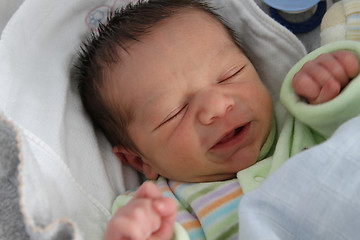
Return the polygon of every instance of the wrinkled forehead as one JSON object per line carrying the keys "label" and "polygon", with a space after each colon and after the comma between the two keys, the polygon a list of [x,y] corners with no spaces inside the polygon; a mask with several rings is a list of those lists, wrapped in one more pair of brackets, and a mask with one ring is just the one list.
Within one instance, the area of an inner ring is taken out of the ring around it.
{"label": "wrinkled forehead", "polygon": [[[126,45],[126,50],[119,47],[117,48],[119,59],[117,62],[108,68],[105,74],[108,82],[104,88],[104,94],[108,100],[119,107],[136,108],[143,105],[142,101],[149,101],[145,99],[157,94],[160,90],[161,82],[165,81],[164,76],[171,75],[183,66],[182,63],[192,59],[192,55],[187,55],[187,53],[192,54],[197,51],[201,54],[201,50],[206,48],[216,40],[220,48],[223,44],[234,43],[233,39],[224,25],[214,16],[207,12],[196,9],[182,9],[172,16],[163,20],[152,27],[149,32],[139,37],[137,41],[129,41]],[[177,51],[182,49],[186,50],[191,48],[195,51]]]}

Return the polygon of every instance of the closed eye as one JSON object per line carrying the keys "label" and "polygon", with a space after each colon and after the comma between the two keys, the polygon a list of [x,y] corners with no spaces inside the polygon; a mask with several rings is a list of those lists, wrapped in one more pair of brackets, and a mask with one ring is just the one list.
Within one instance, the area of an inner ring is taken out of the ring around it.
{"label": "closed eye", "polygon": [[229,71],[217,82],[220,83],[226,82],[226,81],[231,79],[236,76],[244,69],[246,65],[243,66],[234,68]]}
{"label": "closed eye", "polygon": [[164,125],[168,123],[176,118],[185,110],[188,105],[186,103],[185,105],[181,107],[176,109],[169,114],[162,122],[159,126],[154,129],[155,130]]}

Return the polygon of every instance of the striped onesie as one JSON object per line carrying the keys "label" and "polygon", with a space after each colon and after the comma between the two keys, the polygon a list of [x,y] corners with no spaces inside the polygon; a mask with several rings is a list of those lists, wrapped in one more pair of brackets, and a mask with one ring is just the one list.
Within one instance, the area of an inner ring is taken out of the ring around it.
{"label": "striped onesie", "polygon": [[155,182],[163,192],[163,195],[175,199],[178,207],[177,222],[182,225],[184,229],[188,232],[190,239],[217,239],[221,240],[228,239],[238,239],[238,219],[237,210],[241,197],[243,194],[237,178],[225,181],[201,183],[183,183],[165,179],[161,177]]}
{"label": "striped onesie", "polygon": [[[224,181],[200,183],[187,183],[170,180],[160,177],[153,182],[160,188],[164,196],[174,199],[177,205],[177,214],[173,240],[203,240],[207,239],[232,240],[238,239],[238,215],[237,211],[239,203],[243,193],[237,178]],[[112,209],[114,215],[118,208],[127,204],[135,193],[131,191],[123,195],[118,196],[115,200]]]}

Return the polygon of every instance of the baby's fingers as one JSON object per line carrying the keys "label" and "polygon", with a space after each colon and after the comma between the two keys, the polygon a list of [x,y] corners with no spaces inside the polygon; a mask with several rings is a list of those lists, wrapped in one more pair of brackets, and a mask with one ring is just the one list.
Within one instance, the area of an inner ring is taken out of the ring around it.
{"label": "baby's fingers", "polygon": [[322,87],[320,92],[317,98],[314,99],[309,101],[310,104],[318,104],[327,102],[334,98],[339,94],[341,90],[341,86],[339,82],[334,80],[330,80],[332,81],[329,81]]}
{"label": "baby's fingers", "polygon": [[149,239],[153,233],[159,230],[161,226],[162,217],[158,214],[157,210],[153,206],[153,200],[144,198],[140,199],[133,198],[128,204],[118,209],[116,213],[108,223],[107,228],[104,239],[109,240],[127,239],[136,240],[142,240]]}
{"label": "baby's fingers", "polygon": [[147,181],[148,182],[144,182],[136,192],[134,197],[137,198],[143,198],[156,199],[162,197],[162,193],[161,191],[153,182]]}
{"label": "baby's fingers", "polygon": [[318,104],[326,102],[334,98],[339,94],[341,90],[341,86],[340,82],[336,80],[332,77],[328,75],[327,81],[323,83],[320,83],[311,76],[303,72],[300,72],[294,76],[293,82],[293,86],[296,93],[300,96],[304,97],[308,103],[313,104]]}
{"label": "baby's fingers", "polygon": [[163,199],[156,200],[152,203],[154,207],[162,218],[161,225],[159,230],[153,234],[151,240],[164,240],[171,239],[172,235],[173,235],[174,227],[176,216],[177,211],[176,204],[172,199],[168,198],[161,198]]}
{"label": "baby's fingers", "polygon": [[309,62],[308,64],[311,64],[308,71],[315,81],[317,81],[321,86],[325,86],[328,81],[336,80],[340,83],[341,88],[345,87],[353,76],[354,72],[354,65],[350,58],[353,56],[353,53],[346,51],[337,51],[335,52],[322,54],[315,59],[313,63]]}
{"label": "baby's fingers", "polygon": [[299,71],[294,77],[292,82],[294,90],[299,96],[303,97],[309,102],[315,101],[315,99],[319,96],[321,89],[321,87],[310,75],[303,71]]}
{"label": "baby's fingers", "polygon": [[359,64],[358,60],[356,56],[353,52],[342,50],[331,53],[342,66],[343,70],[344,70],[346,75],[348,79],[354,78],[359,72]]}
{"label": "baby's fingers", "polygon": [[348,84],[351,79],[357,75],[359,71],[358,60],[354,53],[342,50],[329,53],[321,54],[316,58],[304,64],[297,74],[296,73],[293,79],[293,88],[298,95],[304,97],[310,104],[317,104],[326,102],[336,97],[344,87]]}

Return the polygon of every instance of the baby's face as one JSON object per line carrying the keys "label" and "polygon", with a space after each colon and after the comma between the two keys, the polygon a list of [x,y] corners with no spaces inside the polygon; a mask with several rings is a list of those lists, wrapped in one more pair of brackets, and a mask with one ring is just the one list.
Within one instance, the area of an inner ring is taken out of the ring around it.
{"label": "baby's face", "polygon": [[152,33],[142,38],[128,48],[128,53],[121,52],[122,63],[111,70],[110,76],[117,87],[117,100],[123,105],[133,107],[134,118],[129,125],[130,135],[142,154],[142,160],[156,173],[174,180],[195,182],[224,180],[234,177],[238,171],[248,167],[256,162],[259,152],[269,133],[272,119],[272,104],[270,96],[259,78],[252,64],[234,42],[220,22],[205,13],[194,10],[189,10],[180,15],[175,16],[157,26]]}

